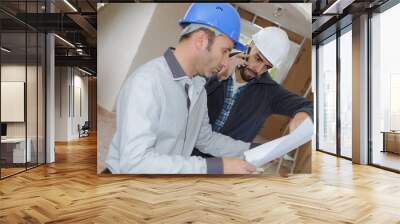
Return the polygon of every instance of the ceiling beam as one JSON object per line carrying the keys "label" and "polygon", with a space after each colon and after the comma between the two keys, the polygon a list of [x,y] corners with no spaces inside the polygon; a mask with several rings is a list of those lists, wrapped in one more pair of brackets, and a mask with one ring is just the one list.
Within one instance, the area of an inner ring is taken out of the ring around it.
{"label": "ceiling beam", "polygon": [[281,27],[277,24],[269,20],[259,16],[247,10],[240,7],[238,7],[237,10],[241,18],[250,22],[251,23],[264,28],[265,27],[274,26],[279,27],[287,32],[289,39],[297,44],[301,44],[302,40],[303,40],[303,36],[298,34],[283,27]]}
{"label": "ceiling beam", "polygon": [[93,27],[82,15],[78,14],[68,14],[67,16],[83,29],[91,38],[96,38],[97,36],[97,32],[96,28]]}
{"label": "ceiling beam", "polygon": [[76,66],[87,67],[94,71],[96,71],[97,65],[97,59],[96,57],[86,56],[55,56],[55,65],[58,66]]}

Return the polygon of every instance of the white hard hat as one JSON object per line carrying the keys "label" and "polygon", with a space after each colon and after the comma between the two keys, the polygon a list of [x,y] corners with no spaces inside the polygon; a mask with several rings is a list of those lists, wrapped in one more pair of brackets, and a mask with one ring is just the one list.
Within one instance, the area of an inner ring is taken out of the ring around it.
{"label": "white hard hat", "polygon": [[262,54],[268,61],[272,63],[273,66],[277,66],[284,61],[288,54],[290,47],[290,42],[288,36],[285,31],[277,27],[268,27],[259,31],[251,37],[255,45]]}

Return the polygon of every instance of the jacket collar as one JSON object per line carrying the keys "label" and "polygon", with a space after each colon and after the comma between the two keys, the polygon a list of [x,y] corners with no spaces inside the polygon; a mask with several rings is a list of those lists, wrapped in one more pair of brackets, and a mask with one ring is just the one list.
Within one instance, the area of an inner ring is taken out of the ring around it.
{"label": "jacket collar", "polygon": [[186,78],[188,78],[187,74],[186,74],[173,53],[174,48],[171,47],[167,49],[164,54],[164,57],[168,65],[168,66],[172,73],[173,77],[174,80],[178,80]]}

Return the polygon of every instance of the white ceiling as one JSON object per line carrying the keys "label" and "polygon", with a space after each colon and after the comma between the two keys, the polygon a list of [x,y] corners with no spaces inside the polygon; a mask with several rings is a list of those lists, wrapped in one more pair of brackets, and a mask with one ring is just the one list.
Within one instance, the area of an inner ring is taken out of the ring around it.
{"label": "white ceiling", "polygon": [[[311,11],[312,3],[237,3],[236,5],[268,20],[272,21],[278,25],[308,38],[311,38],[312,34],[311,29],[311,17],[312,19]],[[278,7],[282,8],[282,12],[281,16],[277,17],[274,16],[274,13]]]}

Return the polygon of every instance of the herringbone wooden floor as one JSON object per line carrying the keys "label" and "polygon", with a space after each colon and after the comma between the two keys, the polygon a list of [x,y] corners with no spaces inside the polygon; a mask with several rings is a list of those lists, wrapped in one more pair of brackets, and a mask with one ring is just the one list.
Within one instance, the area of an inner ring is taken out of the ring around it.
{"label": "herringbone wooden floor", "polygon": [[172,223],[374,223],[400,223],[400,175],[367,166],[352,165],[350,161],[340,159],[318,152],[313,152],[313,175],[295,175],[288,178],[274,177],[260,177],[238,176],[222,177],[188,176],[184,177],[168,176],[96,176],[96,139],[91,137],[66,144],[56,144],[56,163],[40,167],[7,179],[0,181],[0,223]]}

